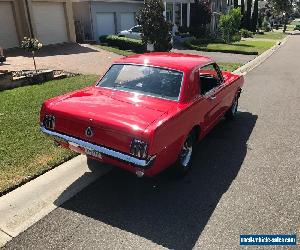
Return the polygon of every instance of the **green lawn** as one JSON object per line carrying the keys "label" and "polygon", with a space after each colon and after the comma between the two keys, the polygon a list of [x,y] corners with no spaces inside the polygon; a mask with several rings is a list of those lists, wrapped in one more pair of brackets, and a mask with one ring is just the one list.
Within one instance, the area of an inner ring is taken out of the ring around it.
{"label": "green lawn", "polygon": [[257,34],[253,37],[256,39],[265,39],[280,40],[286,37],[288,35],[282,32],[277,32],[273,31],[275,32],[264,32],[264,34],[263,35],[259,34]]}
{"label": "green lawn", "polygon": [[77,89],[90,85],[96,80],[97,76],[75,76],[75,77],[51,81],[41,85],[28,86],[0,92],[0,143],[0,193],[48,170],[74,156],[75,154],[70,151],[55,147],[52,142],[43,135],[39,129],[39,113],[42,102],[46,99]]}
{"label": "green lawn", "polygon": [[265,41],[251,40],[247,40],[245,41],[241,41],[229,44],[217,43],[213,43],[206,45],[191,45],[191,48],[198,50],[209,51],[224,52],[228,53],[247,54],[253,54],[257,53],[260,54],[264,52],[266,50],[270,48],[274,45],[276,41]]}
{"label": "green lawn", "polygon": [[122,50],[118,48],[114,47],[107,46],[101,45],[92,45],[94,46],[104,50],[118,54],[123,56],[127,56],[135,54],[134,52],[125,50]]}
{"label": "green lawn", "polygon": [[218,63],[218,64],[221,69],[221,70],[226,71],[232,72],[233,71],[242,66],[244,64],[238,63]]}

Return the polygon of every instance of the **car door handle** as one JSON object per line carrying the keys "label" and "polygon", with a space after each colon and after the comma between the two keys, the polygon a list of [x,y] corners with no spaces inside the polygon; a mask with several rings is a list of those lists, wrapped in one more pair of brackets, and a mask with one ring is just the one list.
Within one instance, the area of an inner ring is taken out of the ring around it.
{"label": "car door handle", "polygon": [[216,96],[210,96],[209,99],[211,100],[215,100],[216,98]]}

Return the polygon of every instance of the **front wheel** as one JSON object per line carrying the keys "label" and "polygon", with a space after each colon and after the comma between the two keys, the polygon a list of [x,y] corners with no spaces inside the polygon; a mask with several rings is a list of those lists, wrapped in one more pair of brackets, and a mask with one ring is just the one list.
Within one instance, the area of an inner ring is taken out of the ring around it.
{"label": "front wheel", "polygon": [[178,158],[176,165],[176,173],[181,176],[184,176],[190,169],[192,165],[192,160],[194,152],[196,137],[194,132],[190,133],[185,141],[182,146],[181,151]]}
{"label": "front wheel", "polygon": [[237,113],[238,105],[238,96],[235,96],[234,100],[231,107],[230,108],[225,114],[226,119],[233,120],[234,120]]}

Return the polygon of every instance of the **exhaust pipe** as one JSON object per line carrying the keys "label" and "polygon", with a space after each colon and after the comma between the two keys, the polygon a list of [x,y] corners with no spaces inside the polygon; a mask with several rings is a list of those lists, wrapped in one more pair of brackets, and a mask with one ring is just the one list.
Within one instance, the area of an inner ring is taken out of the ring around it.
{"label": "exhaust pipe", "polygon": [[134,173],[136,174],[138,178],[140,178],[144,176],[144,172],[140,170],[138,170]]}

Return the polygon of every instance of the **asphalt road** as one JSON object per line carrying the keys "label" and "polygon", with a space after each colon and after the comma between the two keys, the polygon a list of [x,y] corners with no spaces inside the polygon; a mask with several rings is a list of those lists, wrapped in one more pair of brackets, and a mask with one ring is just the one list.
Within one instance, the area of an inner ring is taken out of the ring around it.
{"label": "asphalt road", "polygon": [[240,110],[236,121],[232,122],[222,121],[199,145],[193,169],[184,179],[177,180],[168,172],[155,179],[138,179],[132,174],[116,169],[105,175],[6,245],[5,249],[157,249],[165,248],[178,249],[248,249],[239,245],[239,234],[286,234],[295,233],[300,237],[300,90],[300,35],[295,35],[266,61],[246,76],[244,90],[240,100]]}

